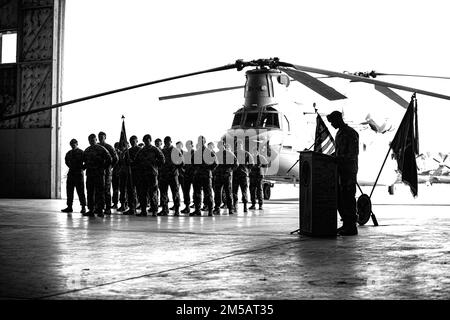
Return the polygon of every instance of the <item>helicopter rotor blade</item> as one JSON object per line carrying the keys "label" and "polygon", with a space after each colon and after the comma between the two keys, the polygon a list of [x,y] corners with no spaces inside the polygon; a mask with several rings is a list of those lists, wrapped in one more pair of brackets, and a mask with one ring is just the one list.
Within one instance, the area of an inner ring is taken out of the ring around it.
{"label": "helicopter rotor blade", "polygon": [[443,79],[450,80],[450,77],[438,76],[421,75],[407,74],[386,73],[381,73],[373,71],[368,75],[375,75],[372,77],[379,76],[397,76],[412,77],[431,78],[439,79]]}
{"label": "helicopter rotor blade", "polygon": [[[409,77],[430,78],[439,79],[443,79],[450,80],[450,77],[440,76],[421,75],[413,74],[408,74],[388,73],[381,73],[371,70],[373,71],[367,72],[352,72],[344,71],[345,74],[360,76],[368,78],[375,78],[378,76],[390,76]],[[333,78],[336,76],[319,76],[318,79],[325,78]]]}
{"label": "helicopter rotor blade", "polygon": [[406,86],[396,84],[372,79],[365,77],[353,75],[351,74],[332,71],[310,67],[291,64],[285,63],[279,63],[284,66],[293,68],[300,71],[315,73],[329,76],[342,78],[358,82],[363,82],[401,90],[430,96],[443,99],[450,100],[450,96],[445,95],[428,91]]}
{"label": "helicopter rotor blade", "polygon": [[405,109],[407,109],[409,105],[409,102],[408,102],[395,92],[389,88],[387,87],[376,85],[374,85],[375,89],[376,90],[395,102]]}
{"label": "helicopter rotor blade", "polygon": [[319,80],[312,76],[304,72],[303,72],[282,67],[278,68],[302,84],[331,101],[343,99],[346,99],[346,96],[338,92],[338,91]]}
{"label": "helicopter rotor blade", "polygon": [[245,86],[236,86],[232,87],[228,87],[213,89],[205,90],[201,91],[191,92],[173,95],[159,97],[159,101],[165,100],[174,99],[192,96],[206,94],[218,92],[227,91],[232,90],[245,88]]}
{"label": "helicopter rotor blade", "polygon": [[227,70],[241,67],[240,66],[237,61],[236,63],[214,68],[196,72],[170,77],[152,81],[122,88],[104,92],[88,96],[54,104],[47,106],[27,111],[17,113],[12,115],[2,116],[0,117],[0,121],[8,120],[24,116],[35,113],[52,109],[75,103],[92,99],[121,92],[138,88],[151,85],[169,81],[201,74],[214,72]]}

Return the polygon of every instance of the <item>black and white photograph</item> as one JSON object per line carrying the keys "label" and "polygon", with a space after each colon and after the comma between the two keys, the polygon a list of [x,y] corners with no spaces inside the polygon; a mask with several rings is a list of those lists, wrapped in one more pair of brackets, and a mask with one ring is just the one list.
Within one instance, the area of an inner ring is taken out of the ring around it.
{"label": "black and white photograph", "polygon": [[449,5],[445,0],[413,1],[300,0],[158,1],[130,0],[0,0],[0,300],[119,300],[152,302],[151,307],[170,301],[162,311],[166,317],[219,318],[246,316],[269,318],[287,314],[280,301],[450,300],[450,84]]}

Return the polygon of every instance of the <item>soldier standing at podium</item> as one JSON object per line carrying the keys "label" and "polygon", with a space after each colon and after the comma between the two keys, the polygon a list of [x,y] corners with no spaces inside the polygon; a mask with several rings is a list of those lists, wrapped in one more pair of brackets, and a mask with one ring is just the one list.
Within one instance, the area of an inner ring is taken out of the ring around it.
{"label": "soldier standing at podium", "polygon": [[356,207],[356,198],[355,200],[358,167],[359,137],[358,133],[344,122],[342,117],[342,113],[338,111],[334,111],[326,117],[334,128],[338,129],[335,139],[336,147],[336,153],[335,154],[337,162],[338,178],[338,210],[343,222],[343,226],[338,229],[338,234],[346,236],[354,235],[358,234],[356,223],[357,222]]}

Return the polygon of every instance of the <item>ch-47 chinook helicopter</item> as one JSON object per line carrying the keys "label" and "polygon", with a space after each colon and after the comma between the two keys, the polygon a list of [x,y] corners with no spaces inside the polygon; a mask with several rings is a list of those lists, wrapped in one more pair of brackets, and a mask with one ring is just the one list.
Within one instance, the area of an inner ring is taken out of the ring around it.
{"label": "ch-47 chinook helicopter", "polygon": [[[339,76],[332,72],[287,64],[275,59],[259,60],[248,62],[236,61],[238,71],[247,66],[255,68],[246,71],[246,85],[186,93],[161,97],[158,99],[165,100],[237,89],[244,89],[244,106],[235,112],[231,127],[221,139],[231,141],[238,139],[246,140],[246,150],[251,151],[251,141],[256,142],[260,145],[268,144],[266,148],[277,155],[277,167],[267,175],[264,184],[264,195],[265,199],[270,199],[270,189],[273,185],[272,181],[284,183],[295,183],[299,181],[299,169],[296,165],[300,151],[305,149],[295,145],[295,129],[291,128],[290,120],[280,110],[281,104],[277,98],[280,90],[289,86],[291,81],[297,81],[331,101],[345,99],[345,96],[326,84],[301,70],[305,69],[312,72],[325,74],[329,77]],[[366,130],[382,134],[389,132],[395,133],[395,127],[386,117],[383,122],[377,123],[368,113],[363,122],[350,124],[359,132]],[[358,176],[359,185],[374,185],[376,172],[372,166],[360,161],[360,170]],[[382,185],[389,185],[388,191],[393,194],[393,184],[397,181],[398,175],[394,168],[396,161],[392,157],[387,169],[378,183]],[[375,81],[376,89],[405,108],[409,105],[403,99],[387,87],[386,83]],[[360,157],[373,159],[375,151],[367,148],[368,143],[362,138],[360,142]],[[389,75],[372,72],[368,73],[357,72],[355,76],[367,78],[379,75]],[[404,87],[394,86],[399,89],[417,92],[416,89]],[[356,81],[353,74],[347,74],[352,81]],[[307,130],[314,132],[314,128],[302,128],[303,132]],[[367,134],[362,135],[367,138]]]}
{"label": "ch-47 chinook helicopter", "polygon": [[[277,160],[276,171],[269,174],[267,178],[277,181],[292,182],[298,181],[299,177],[298,167],[292,165],[298,160],[298,151],[293,148],[292,142],[296,140],[292,135],[289,121],[285,115],[280,111],[276,94],[279,89],[288,87],[291,81],[297,81],[328,100],[333,101],[347,98],[347,97],[311,74],[317,74],[325,77],[346,79],[352,82],[366,83],[375,85],[375,89],[405,107],[405,101],[391,89],[396,89],[443,99],[450,100],[450,96],[388,82],[381,81],[370,78],[377,76],[373,72],[369,74],[338,72],[298,65],[281,61],[277,58],[246,61],[238,60],[234,63],[206,70],[171,77],[148,82],[100,93],[11,115],[1,115],[0,121],[4,121],[34,113],[41,112],[79,102],[142,87],[197,75],[234,69],[240,71],[246,68],[252,68],[246,71],[247,80],[245,86],[240,86],[208,90],[163,97],[159,100],[244,88],[244,95],[245,99],[243,107],[236,111],[234,117],[231,128],[225,133],[224,138],[234,140],[244,133],[246,148],[252,143],[266,147],[267,151],[278,156],[271,158]],[[383,132],[388,130],[375,124],[369,117],[366,123],[376,131]],[[266,199],[270,194],[270,189],[266,183]]]}

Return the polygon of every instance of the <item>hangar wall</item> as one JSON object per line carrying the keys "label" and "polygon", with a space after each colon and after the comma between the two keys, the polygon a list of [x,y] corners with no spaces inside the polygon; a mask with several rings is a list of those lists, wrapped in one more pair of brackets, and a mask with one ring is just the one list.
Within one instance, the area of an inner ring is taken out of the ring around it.
{"label": "hangar wall", "polygon": [[[38,108],[61,102],[62,62],[65,0],[0,0],[0,34],[17,32],[17,56],[16,63],[0,64],[0,117]],[[61,198],[60,167],[60,110],[58,108],[0,122],[0,198]]]}

